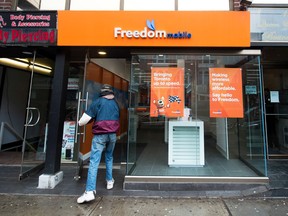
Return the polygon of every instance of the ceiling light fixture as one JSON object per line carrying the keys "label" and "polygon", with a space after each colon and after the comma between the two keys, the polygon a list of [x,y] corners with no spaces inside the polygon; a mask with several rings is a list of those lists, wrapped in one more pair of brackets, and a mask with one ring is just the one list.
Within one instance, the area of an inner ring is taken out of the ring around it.
{"label": "ceiling light fixture", "polygon": [[29,51],[23,51],[22,53],[26,55],[32,55],[33,53]]}
{"label": "ceiling light fixture", "polygon": [[35,71],[35,72],[47,75],[51,74],[52,68],[45,65],[34,63],[34,65],[26,59],[20,59],[0,58],[0,64],[2,64],[11,67],[17,68],[22,70],[31,71]]}
{"label": "ceiling light fixture", "polygon": [[108,54],[104,51],[99,51],[98,54],[101,55],[105,55]]}

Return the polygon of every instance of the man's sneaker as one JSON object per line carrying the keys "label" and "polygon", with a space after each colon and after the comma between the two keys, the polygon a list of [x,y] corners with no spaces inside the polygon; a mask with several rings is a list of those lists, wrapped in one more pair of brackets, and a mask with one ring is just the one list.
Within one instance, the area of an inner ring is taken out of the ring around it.
{"label": "man's sneaker", "polygon": [[113,188],[114,184],[114,179],[110,180],[107,180],[107,189],[109,190]]}
{"label": "man's sneaker", "polygon": [[82,196],[81,196],[77,199],[77,203],[80,204],[85,203],[83,202],[88,202],[94,200],[95,198],[96,191],[85,191]]}

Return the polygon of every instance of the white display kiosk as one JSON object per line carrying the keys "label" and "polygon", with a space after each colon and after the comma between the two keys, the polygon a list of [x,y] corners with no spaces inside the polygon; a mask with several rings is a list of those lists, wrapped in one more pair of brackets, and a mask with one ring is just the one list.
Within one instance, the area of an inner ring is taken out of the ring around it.
{"label": "white display kiosk", "polygon": [[205,165],[204,150],[204,125],[203,121],[197,120],[185,121],[181,121],[172,119],[168,122],[169,126],[168,132],[169,134],[168,143],[169,147],[168,148],[168,165],[172,167],[194,167],[200,166],[200,167]]}

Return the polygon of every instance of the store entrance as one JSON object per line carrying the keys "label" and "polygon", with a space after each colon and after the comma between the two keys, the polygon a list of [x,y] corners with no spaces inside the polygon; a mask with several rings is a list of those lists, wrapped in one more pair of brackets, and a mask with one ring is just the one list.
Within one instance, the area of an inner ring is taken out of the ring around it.
{"label": "store entrance", "polygon": [[48,126],[48,116],[50,104],[51,85],[53,76],[53,72],[54,60],[44,55],[40,51],[28,49],[21,50],[20,48],[12,52],[5,58],[0,58],[1,90],[1,99],[0,120],[1,124],[0,133],[0,161],[1,165],[8,166],[13,165],[13,168],[17,168],[20,180],[41,169],[44,167],[46,148],[46,142]]}
{"label": "store entrance", "polygon": [[265,98],[265,111],[266,129],[267,151],[268,159],[288,159],[288,75],[287,71],[288,67],[288,57],[287,59],[288,47],[263,47],[262,52],[261,61],[263,69],[263,86]]}
{"label": "store entrance", "polygon": [[[1,53],[0,64],[0,90],[1,94],[0,119],[1,126],[0,137],[0,166],[9,166],[8,170],[21,179],[44,167],[48,129],[48,123],[52,83],[54,71],[54,60],[56,51],[51,47],[43,49],[37,48],[36,52],[31,48],[18,48],[13,49],[11,47],[9,54],[4,55],[5,48]],[[61,163],[75,166],[75,176],[80,177],[83,167],[89,163],[91,141],[92,137],[91,126],[76,128],[77,122],[81,115],[90,104],[94,98],[98,97],[99,90],[103,83],[107,83],[113,86],[118,103],[121,108],[121,129],[117,135],[118,139],[114,154],[115,168],[119,168],[121,163],[126,161],[127,132],[128,86],[128,79],[126,74],[126,59],[89,59],[84,52],[78,52],[74,50],[70,52],[78,56],[76,59],[73,55],[69,63],[69,76],[67,88],[67,96],[62,145]]]}
{"label": "store entrance", "polygon": [[[120,129],[117,135],[117,144],[114,151],[114,169],[121,169],[121,163],[125,161],[127,133],[127,112],[128,90],[128,81],[115,73],[119,74],[121,70],[121,66],[116,67],[119,62],[126,62],[123,59],[115,61],[108,59],[89,59],[87,54],[86,57],[83,57],[83,61],[71,61],[69,64],[69,74],[67,90],[67,94],[66,109],[64,125],[62,149],[62,164],[65,164],[73,162],[76,166],[75,179],[79,179],[86,173],[82,172],[87,170],[89,164],[91,144],[93,136],[91,123],[85,126],[79,127],[77,123],[85,110],[91,105],[92,101],[99,97],[100,89],[104,83],[109,84],[113,87],[115,98],[117,101],[120,108]],[[100,168],[105,168],[104,154],[101,161]],[[117,68],[117,71],[114,71],[110,68]]]}
{"label": "store entrance", "polygon": [[287,68],[268,68],[264,66],[263,73],[264,81],[265,103],[266,113],[265,113],[267,129],[267,143],[268,155],[269,159],[280,159],[278,158],[287,159],[288,157],[288,114],[287,110],[288,104],[288,77]]}

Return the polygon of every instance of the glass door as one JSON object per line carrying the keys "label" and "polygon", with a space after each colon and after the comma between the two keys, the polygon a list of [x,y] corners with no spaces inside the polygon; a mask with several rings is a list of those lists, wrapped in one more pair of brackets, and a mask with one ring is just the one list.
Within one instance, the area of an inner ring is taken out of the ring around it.
{"label": "glass door", "polygon": [[[73,121],[75,127],[74,146],[73,155],[71,159],[76,162],[76,172],[74,178],[77,180],[79,180],[82,174],[85,157],[83,153],[83,146],[85,146],[86,138],[86,126],[79,127],[77,123],[81,117],[82,113],[86,110],[88,103],[88,98],[89,96],[85,86],[86,86],[86,77],[87,65],[88,61],[86,56],[84,61],[80,63],[76,63],[70,62],[70,74],[68,83],[68,90],[73,96],[73,98],[69,98],[71,102],[67,101],[70,105],[70,108],[73,107],[73,116],[67,116],[66,121]],[[74,81],[72,80],[77,80],[77,84],[76,88],[70,83]],[[67,160],[67,154],[66,158]],[[67,153],[67,149],[66,152]]]}
{"label": "glass door", "polygon": [[243,94],[244,118],[238,119],[236,124],[238,136],[240,158],[247,164],[257,173],[262,176],[267,176],[267,168],[266,153],[265,142],[266,144],[265,136],[263,108],[263,96],[262,92],[263,88],[262,79],[262,75],[259,64],[259,57],[255,57],[248,60],[247,58],[247,62],[241,65],[243,77]]}
{"label": "glass door", "polygon": [[44,167],[45,158],[46,150],[46,145],[48,125],[48,117],[50,102],[51,87],[52,77],[52,66],[54,62],[51,60],[39,55],[35,51],[33,57],[34,58],[20,59],[16,59],[20,62],[27,65],[27,69],[30,73],[30,83],[28,91],[28,97],[26,110],[26,114],[24,126],[24,131],[22,147],[22,156],[20,172],[19,177],[20,180],[28,176],[32,173]]}
{"label": "glass door", "polygon": [[288,78],[287,69],[283,68],[264,68],[263,74],[264,78],[264,83],[265,105],[266,110],[265,115],[266,119],[267,141],[268,157],[271,159],[277,159],[281,158],[286,159],[288,158],[288,99]]}
{"label": "glass door", "polygon": [[[78,92],[75,97],[79,100],[74,101],[74,106],[77,114],[72,119],[76,123],[75,132],[75,140],[73,161],[77,161],[77,169],[75,179],[79,179],[82,174],[83,167],[87,165],[90,157],[91,144],[93,139],[92,124],[88,124],[84,126],[79,127],[77,123],[83,113],[92,103],[92,101],[99,97],[100,90],[103,84],[108,84],[112,86],[116,100],[120,109],[120,128],[117,134],[117,142],[121,144],[115,146],[114,153],[113,169],[120,169],[122,160],[122,147],[125,147],[123,142],[126,142],[127,128],[127,110],[128,88],[128,82],[109,70],[101,66],[101,61],[96,59],[94,61],[90,61],[87,54],[85,62],[79,63],[70,63],[70,72],[74,69],[74,79],[78,75],[79,83]],[[102,155],[101,164],[105,164],[105,157]],[[110,64],[114,64],[112,60]],[[104,59],[107,61],[110,59]],[[98,64],[94,62],[100,62]],[[70,73],[71,77],[73,73]]]}

